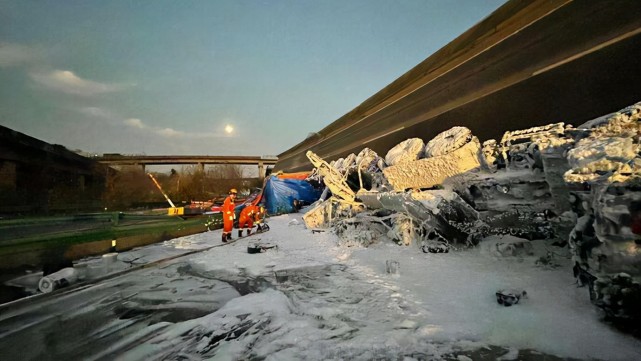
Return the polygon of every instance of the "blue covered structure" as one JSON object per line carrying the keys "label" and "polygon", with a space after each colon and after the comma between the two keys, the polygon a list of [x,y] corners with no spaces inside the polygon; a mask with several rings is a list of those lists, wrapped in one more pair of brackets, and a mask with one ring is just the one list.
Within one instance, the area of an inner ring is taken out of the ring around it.
{"label": "blue covered structure", "polygon": [[281,178],[276,175],[271,175],[266,179],[263,191],[263,200],[268,215],[272,215],[297,212],[297,210],[294,205],[295,200],[303,204],[311,204],[320,198],[322,191],[313,187],[310,183],[304,180],[293,178]]}

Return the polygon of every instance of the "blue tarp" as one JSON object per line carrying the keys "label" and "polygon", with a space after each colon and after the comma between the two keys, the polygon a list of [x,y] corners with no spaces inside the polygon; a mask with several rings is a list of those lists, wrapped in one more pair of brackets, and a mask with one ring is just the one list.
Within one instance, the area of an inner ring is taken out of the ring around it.
{"label": "blue tarp", "polygon": [[267,180],[263,192],[263,198],[267,214],[272,215],[288,213],[292,213],[297,211],[294,207],[294,200],[298,200],[304,204],[310,204],[318,200],[323,190],[316,190],[311,184],[304,180],[292,179],[288,178],[284,179],[280,179],[276,175],[272,175]]}

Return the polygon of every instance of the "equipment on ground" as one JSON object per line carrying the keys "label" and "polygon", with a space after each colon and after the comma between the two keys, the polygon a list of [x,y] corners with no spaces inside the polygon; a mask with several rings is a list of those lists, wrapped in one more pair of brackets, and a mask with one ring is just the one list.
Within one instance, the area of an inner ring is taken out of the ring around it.
{"label": "equipment on ground", "polygon": [[249,254],[253,254],[262,253],[270,249],[278,249],[278,246],[271,243],[255,243],[253,244],[252,244],[247,247],[247,251]]}
{"label": "equipment on ground", "polygon": [[258,234],[264,233],[270,230],[270,228],[267,223],[260,223],[258,228],[250,234],[239,237],[232,238],[228,238],[223,244],[227,244],[232,243],[238,240],[250,237],[255,235]]}

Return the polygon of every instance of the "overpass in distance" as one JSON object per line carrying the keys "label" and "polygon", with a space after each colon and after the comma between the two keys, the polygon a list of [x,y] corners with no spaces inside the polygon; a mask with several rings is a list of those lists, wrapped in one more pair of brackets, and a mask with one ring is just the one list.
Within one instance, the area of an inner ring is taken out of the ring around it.
{"label": "overpass in distance", "polygon": [[265,166],[274,165],[277,163],[277,158],[269,156],[228,156],[178,155],[158,155],[154,156],[138,155],[105,154],[101,157],[92,158],[100,163],[110,166],[121,166],[130,165],[141,166],[144,172],[146,165],[198,165],[203,171],[205,165],[256,165],[258,169],[259,178],[264,178],[265,174]]}
{"label": "overpass in distance", "polygon": [[383,156],[395,145],[408,138],[420,138],[427,142],[439,133],[455,126],[466,126],[481,140],[500,139],[504,132],[557,122],[576,125],[641,101],[641,66],[638,56],[641,52],[641,0],[625,0],[573,1],[569,0],[510,0],[486,18],[336,121],[279,155],[274,171],[307,171],[313,167],[305,155],[309,149],[328,161],[359,152],[366,146]]}

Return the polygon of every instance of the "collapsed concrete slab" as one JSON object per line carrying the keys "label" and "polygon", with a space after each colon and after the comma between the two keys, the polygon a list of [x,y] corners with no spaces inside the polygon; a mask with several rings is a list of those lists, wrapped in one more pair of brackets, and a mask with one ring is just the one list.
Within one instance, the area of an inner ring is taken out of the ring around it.
{"label": "collapsed concrete slab", "polygon": [[394,166],[394,165],[406,163],[414,161],[423,157],[424,151],[424,143],[422,139],[418,138],[412,138],[404,141],[400,143],[388,151],[385,157],[385,162],[387,166]]}
{"label": "collapsed concrete slab", "polygon": [[563,177],[575,200],[573,209],[579,216],[569,238],[569,244],[573,255],[574,273],[579,283],[587,286],[591,300],[603,310],[609,319],[630,328],[641,319],[641,310],[638,306],[641,302],[641,161],[639,143],[641,136],[641,102],[615,113],[593,120],[581,126],[583,132],[572,149],[566,153],[570,168]]}
{"label": "collapsed concrete slab", "polygon": [[368,209],[385,209],[409,215],[413,220],[417,229],[417,234],[422,235],[425,240],[430,239],[430,232],[432,237],[437,237],[445,239],[449,242],[460,244],[473,243],[472,236],[475,227],[469,226],[478,221],[478,213],[454,192],[437,191],[409,192],[383,192],[361,191],[356,195]]}
{"label": "collapsed concrete slab", "polygon": [[542,168],[539,149],[538,148],[537,140],[564,135],[566,129],[563,123],[556,123],[543,126],[535,127],[527,129],[505,132],[500,142],[497,147],[501,157],[502,166],[506,168],[517,169],[527,168],[529,169]]}
{"label": "collapsed concrete slab", "polygon": [[[343,159],[337,164],[338,170],[324,162],[319,168],[334,196],[313,208],[305,217],[308,227],[332,227],[348,245],[369,245],[384,236],[404,245],[419,244],[423,252],[442,253],[449,251],[450,244],[473,245],[489,236],[519,240],[497,243],[495,251],[504,256],[517,256],[530,253],[532,240],[549,239],[548,245],[563,248],[554,253],[572,260],[578,284],[586,286],[591,299],[612,319],[633,324],[641,319],[641,253],[641,107],[640,103],[574,128],[561,123],[507,132],[499,142],[488,140],[481,145],[467,128],[455,127],[440,134],[421,148],[422,139],[409,139],[388,152],[387,164],[366,148],[345,168]],[[343,183],[350,173],[358,172],[359,185]],[[365,190],[363,174],[372,179]]]}
{"label": "collapsed concrete slab", "polygon": [[481,164],[479,159],[480,145],[476,137],[458,149],[444,155],[421,159],[415,161],[387,167],[382,172],[395,191],[403,191],[407,189],[420,189],[431,188],[443,183],[443,181],[452,176],[466,172],[479,167]]}

